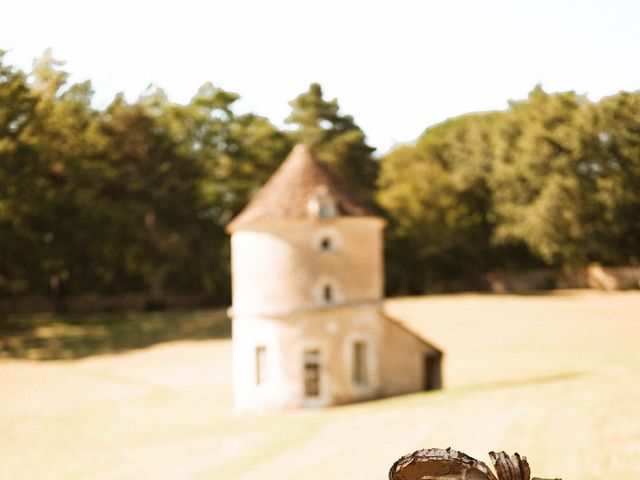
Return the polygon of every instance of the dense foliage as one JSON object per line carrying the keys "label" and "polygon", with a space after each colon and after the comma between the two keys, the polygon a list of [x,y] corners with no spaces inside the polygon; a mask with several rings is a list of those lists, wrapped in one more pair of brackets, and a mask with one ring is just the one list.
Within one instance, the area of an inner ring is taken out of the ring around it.
{"label": "dense foliage", "polygon": [[511,102],[507,111],[465,115],[427,129],[414,145],[396,148],[383,159],[377,199],[390,216],[389,248],[392,288],[419,292],[431,279],[451,276],[470,276],[496,268],[523,268],[535,266],[573,267],[596,262],[604,264],[637,264],[640,260],[640,92],[622,93],[595,103],[572,92],[549,94],[537,86],[524,101]]}
{"label": "dense foliage", "polygon": [[389,291],[421,292],[434,279],[470,276],[496,268],[639,263],[640,242],[640,93],[624,92],[595,103],[572,92],[549,94],[537,86],[524,101],[511,102],[507,111],[465,115],[428,128],[414,144],[399,146],[378,160],[352,117],[342,113],[336,100],[327,100],[317,83],[291,101],[290,129],[280,130],[263,117],[234,111],[238,95],[205,83],[187,105],[172,103],[160,89],[145,92],[132,104],[119,95],[103,110],[95,109],[90,82],[70,84],[65,73],[47,51],[29,75],[6,63],[0,50],[0,297],[42,293],[56,297],[85,292],[117,293],[147,290],[158,301],[166,291],[208,292],[223,304],[229,296],[229,247],[224,228],[277,167],[295,142],[314,144],[320,158],[347,186],[388,217],[387,266]]}
{"label": "dense foliage", "polygon": [[55,296],[86,292],[117,293],[148,290],[153,299],[161,300],[164,291],[208,292],[222,303],[229,299],[229,249],[224,227],[269,176],[291,148],[291,140],[264,118],[253,114],[235,115],[232,106],[239,96],[205,84],[187,105],[171,104],[161,90],[148,92],[131,105],[119,94],[107,108],[99,112],[92,107],[92,92],[90,83],[67,85],[66,75],[47,53],[29,75],[0,62],[0,295],[48,294]]}

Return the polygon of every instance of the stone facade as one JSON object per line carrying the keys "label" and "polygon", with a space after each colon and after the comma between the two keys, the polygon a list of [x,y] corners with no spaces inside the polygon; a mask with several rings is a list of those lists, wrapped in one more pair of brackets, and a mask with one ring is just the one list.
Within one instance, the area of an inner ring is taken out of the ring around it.
{"label": "stone facade", "polygon": [[[341,404],[426,389],[440,387],[440,351],[408,330],[400,323],[387,317],[383,311],[383,240],[384,220],[370,213],[347,195],[318,163],[307,148],[298,146],[248,206],[230,225],[232,251],[234,396],[236,409],[243,411]],[[302,205],[290,205],[295,200]]]}

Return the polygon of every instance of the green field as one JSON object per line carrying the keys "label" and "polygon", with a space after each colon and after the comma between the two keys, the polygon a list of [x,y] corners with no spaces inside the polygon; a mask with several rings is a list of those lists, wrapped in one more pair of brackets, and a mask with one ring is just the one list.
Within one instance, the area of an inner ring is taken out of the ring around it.
{"label": "green field", "polygon": [[[421,332],[445,351],[445,389],[330,409],[290,411],[262,416],[235,416],[231,409],[231,352],[229,339],[184,340],[123,352],[62,361],[0,360],[0,429],[0,479],[323,479],[384,479],[393,460],[418,448],[451,446],[487,462],[487,451],[497,449],[522,452],[529,457],[535,476],[584,480],[632,478],[640,451],[640,292],[602,293],[587,291],[568,291],[542,295],[452,295],[389,300],[387,310]],[[180,322],[180,314],[172,314],[175,322]]]}

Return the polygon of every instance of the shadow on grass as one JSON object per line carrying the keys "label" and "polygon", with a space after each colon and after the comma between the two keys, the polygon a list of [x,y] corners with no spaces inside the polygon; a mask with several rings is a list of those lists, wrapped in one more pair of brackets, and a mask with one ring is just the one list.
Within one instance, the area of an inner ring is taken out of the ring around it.
{"label": "shadow on grass", "polygon": [[572,372],[566,372],[552,375],[528,378],[516,379],[459,386],[451,389],[448,391],[459,393],[471,393],[483,391],[487,391],[501,389],[515,388],[519,387],[526,386],[571,380],[585,375],[585,372],[574,371]]}
{"label": "shadow on grass", "polygon": [[39,360],[73,359],[92,355],[124,351],[132,349],[141,348],[168,341],[220,338],[231,338],[231,323],[224,309],[215,310],[105,313],[83,314],[45,314],[0,316],[0,356],[7,358],[23,358]]}
{"label": "shadow on grass", "polygon": [[455,396],[485,392],[496,390],[516,388],[572,380],[584,376],[586,372],[572,371],[551,375],[482,383],[458,386],[432,390],[415,392],[368,400],[363,402],[348,403],[331,407],[334,412],[347,411],[351,408],[386,408],[393,406],[400,408],[424,407],[426,403],[432,404],[447,403]]}

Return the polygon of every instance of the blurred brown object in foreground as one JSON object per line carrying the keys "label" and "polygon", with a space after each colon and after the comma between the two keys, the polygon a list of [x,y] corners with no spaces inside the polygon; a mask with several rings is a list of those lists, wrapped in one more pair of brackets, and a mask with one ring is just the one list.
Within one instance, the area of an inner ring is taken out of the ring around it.
{"label": "blurred brown object in foreground", "polygon": [[[497,478],[486,464],[467,455],[449,448],[445,449],[432,448],[417,451],[411,454],[402,457],[394,463],[389,472],[389,480],[490,480],[530,480],[530,470],[526,457],[522,456],[517,453],[509,457],[505,452],[488,452],[497,473]],[[545,480],[540,478],[535,478],[531,480]]]}

